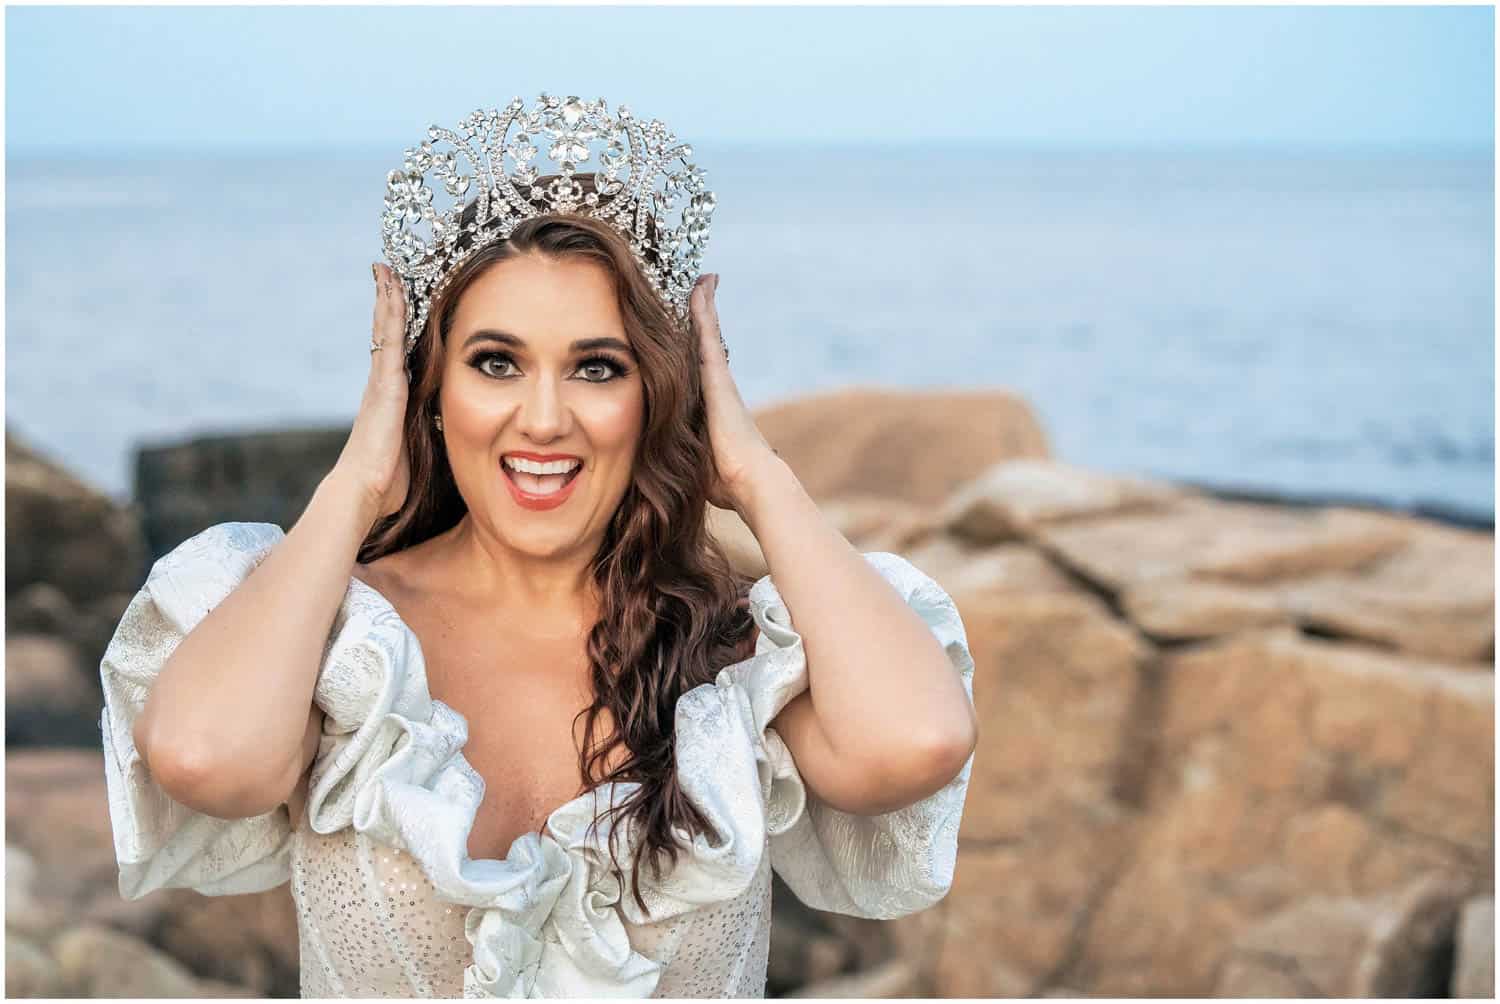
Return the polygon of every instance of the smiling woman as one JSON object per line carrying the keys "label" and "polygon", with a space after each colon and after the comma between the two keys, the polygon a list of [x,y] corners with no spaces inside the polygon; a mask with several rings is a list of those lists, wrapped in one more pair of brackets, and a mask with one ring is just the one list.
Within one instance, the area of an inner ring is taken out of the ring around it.
{"label": "smiling woman", "polygon": [[[763,996],[766,985],[772,867],[809,907],[888,919],[932,905],[950,888],[974,742],[971,655],[954,603],[932,580],[894,553],[857,554],[822,517],[756,429],[721,355],[712,276],[691,280],[713,198],[690,171],[691,224],[669,232],[651,211],[672,201],[568,166],[561,176],[524,175],[534,202],[515,220],[494,215],[493,188],[434,225],[453,257],[423,257],[388,228],[387,251],[402,269],[379,268],[371,380],[344,453],[291,532],[266,524],[218,524],[159,560],[127,613],[101,666],[106,696],[104,738],[122,893],[132,898],[172,885],[220,895],[293,882],[306,996]],[[592,135],[632,135],[647,145],[636,169],[659,168],[670,133],[571,99],[548,99],[527,127],[553,130],[556,150],[580,160]],[[710,502],[740,512],[781,581],[737,573],[707,527]],[[387,204],[399,218],[424,213],[431,193],[411,172],[393,172]],[[422,148],[408,164],[438,167],[456,191],[451,158]],[[462,129],[505,133],[498,113],[475,114]],[[614,143],[601,159],[618,167],[625,147]]]}
{"label": "smiling woman", "polygon": [[[426,330],[410,353],[412,387],[404,430],[412,459],[411,490],[401,507],[373,529],[358,558],[375,569],[385,555],[398,555],[408,578],[467,583],[466,598],[475,606],[498,611],[544,607],[547,601],[518,594],[515,582],[543,583],[550,596],[572,596],[594,619],[587,638],[589,704],[575,787],[590,787],[597,765],[619,749],[622,764],[603,778],[638,781],[636,795],[614,811],[639,818],[649,854],[673,855],[672,831],[702,832],[704,820],[676,791],[669,720],[635,710],[660,702],[670,708],[681,693],[707,681],[744,649],[751,626],[742,602],[751,583],[735,574],[708,530],[704,502],[712,469],[692,334],[663,308],[619,234],[611,226],[575,217],[542,216],[519,222],[508,238],[471,254],[432,302]],[[565,488],[519,481],[508,474],[511,456],[574,456],[582,463]],[[617,722],[616,733],[594,742],[597,720]],[[660,668],[650,672],[617,672],[624,666]],[[593,177],[581,175],[585,193],[593,190]]]}

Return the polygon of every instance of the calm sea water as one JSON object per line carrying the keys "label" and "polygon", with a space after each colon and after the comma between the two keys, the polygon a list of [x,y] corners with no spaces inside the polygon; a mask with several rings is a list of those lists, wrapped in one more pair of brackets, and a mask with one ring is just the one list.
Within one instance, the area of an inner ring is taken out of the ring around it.
{"label": "calm sea water", "polygon": [[[1008,388],[1032,402],[1060,459],[1101,470],[1145,474],[1235,489],[1431,505],[1494,519],[1494,170],[1492,156],[1422,155],[1046,153],[991,149],[776,152],[694,146],[719,200],[706,267],[721,273],[720,311],[742,392],[752,406],[853,383],[918,388]],[[350,421],[367,375],[372,261],[380,257],[378,220],[389,156],[7,161],[6,345],[8,426],[114,496],[128,497],[134,445],[206,432]]]}

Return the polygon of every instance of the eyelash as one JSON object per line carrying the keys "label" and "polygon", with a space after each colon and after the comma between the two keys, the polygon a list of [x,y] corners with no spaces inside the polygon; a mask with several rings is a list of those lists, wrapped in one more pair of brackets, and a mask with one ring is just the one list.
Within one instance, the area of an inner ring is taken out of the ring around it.
{"label": "eyelash", "polygon": [[[594,364],[601,364],[609,368],[612,375],[600,380],[584,380],[593,383],[607,383],[626,374],[628,370],[626,366],[609,355],[595,354],[581,359],[579,365],[579,369]],[[468,360],[468,364],[483,374],[494,379],[505,379],[505,376],[494,376],[483,369],[484,363],[493,358],[503,360],[514,366],[514,359],[508,352],[487,350],[478,352]]]}

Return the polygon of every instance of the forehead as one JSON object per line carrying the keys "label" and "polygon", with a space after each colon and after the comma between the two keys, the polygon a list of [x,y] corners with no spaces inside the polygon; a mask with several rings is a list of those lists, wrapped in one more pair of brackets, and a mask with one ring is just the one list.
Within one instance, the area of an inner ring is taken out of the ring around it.
{"label": "forehead", "polygon": [[604,266],[591,260],[573,258],[549,259],[529,254],[492,265],[467,287],[456,306],[452,332],[460,339],[481,328],[496,328],[513,333],[532,345],[564,344],[576,338],[609,335],[625,338],[625,329],[618,302],[613,278]]}

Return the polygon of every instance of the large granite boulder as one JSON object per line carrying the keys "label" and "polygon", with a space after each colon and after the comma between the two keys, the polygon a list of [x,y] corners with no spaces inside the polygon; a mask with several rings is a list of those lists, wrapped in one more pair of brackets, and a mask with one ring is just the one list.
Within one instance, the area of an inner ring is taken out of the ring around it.
{"label": "large granite boulder", "polygon": [[1314,895],[1262,918],[1238,933],[1222,968],[1214,996],[1244,998],[1421,998],[1450,996],[1445,947],[1453,943],[1457,918],[1471,883],[1463,878],[1434,873],[1420,877],[1387,894],[1363,898]]}
{"label": "large granite boulder", "polygon": [[1155,737],[1142,818],[1125,866],[1091,910],[1066,982],[1089,992],[1118,996],[1206,996],[1214,994],[1220,971],[1238,937],[1265,918],[1312,896],[1372,897],[1434,873],[1462,876],[1475,883],[1493,881],[1493,676],[1463,667],[1422,661],[1273,628],[1164,655],[1155,697],[1140,719]]}
{"label": "large granite boulder", "polygon": [[1030,406],[1018,396],[999,391],[923,391],[853,387],[765,406],[753,412],[758,427],[816,501],[853,497],[875,497],[933,507],[943,502],[955,488],[1002,459],[1047,457],[1050,451],[1044,432]]}
{"label": "large granite boulder", "polygon": [[6,428],[6,597],[40,581],[52,584],[76,606],[121,592],[134,592],[146,571],[146,552],[136,513],[130,507],[122,506],[36,452]]}

